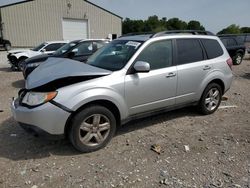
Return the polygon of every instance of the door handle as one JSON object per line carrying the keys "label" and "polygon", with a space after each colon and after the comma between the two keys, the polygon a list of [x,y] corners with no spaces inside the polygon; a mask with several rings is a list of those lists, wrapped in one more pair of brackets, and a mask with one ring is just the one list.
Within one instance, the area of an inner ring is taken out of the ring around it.
{"label": "door handle", "polygon": [[166,77],[166,78],[175,77],[176,75],[176,73],[171,73],[173,72],[169,73]]}
{"label": "door handle", "polygon": [[207,65],[203,67],[203,70],[207,70],[211,69],[211,67]]}

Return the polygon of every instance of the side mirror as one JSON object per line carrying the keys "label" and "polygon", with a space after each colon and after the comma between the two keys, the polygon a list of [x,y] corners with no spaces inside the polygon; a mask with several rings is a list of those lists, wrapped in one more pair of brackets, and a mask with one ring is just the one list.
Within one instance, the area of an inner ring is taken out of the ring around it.
{"label": "side mirror", "polygon": [[141,73],[139,72],[143,73],[146,73],[150,71],[150,64],[146,62],[142,61],[138,61],[133,65],[135,66],[133,66],[136,72]]}
{"label": "side mirror", "polygon": [[43,52],[46,52],[46,49],[42,49],[39,51]]}

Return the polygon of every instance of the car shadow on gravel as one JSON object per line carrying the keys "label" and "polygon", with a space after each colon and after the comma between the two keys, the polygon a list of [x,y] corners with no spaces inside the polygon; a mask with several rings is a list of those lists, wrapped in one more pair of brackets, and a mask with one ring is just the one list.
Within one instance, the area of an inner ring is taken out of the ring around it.
{"label": "car shadow on gravel", "polygon": [[187,107],[185,108],[184,108],[172,111],[160,113],[156,115],[143,118],[131,121],[118,128],[116,135],[116,136],[124,134],[141,129],[152,126],[159,123],[171,121],[171,120],[186,116],[199,116],[198,112],[197,111],[194,107]]}
{"label": "car shadow on gravel", "polygon": [[16,161],[22,160],[35,159],[45,158],[54,155],[70,156],[79,154],[71,145],[67,140],[49,140],[33,136],[27,133],[17,124],[13,118],[9,118],[3,122],[0,126],[0,158],[5,158]]}
{"label": "car shadow on gravel", "polygon": [[[5,158],[16,161],[22,160],[35,159],[39,159],[48,157],[52,155],[66,156],[83,155],[76,151],[72,146],[66,139],[62,140],[48,140],[43,138],[35,137],[27,133],[17,124],[13,118],[9,118],[3,122],[0,126],[0,157]],[[194,108],[185,108],[183,109],[177,110],[145,118],[131,121],[123,126],[118,128],[116,135],[117,136],[129,133],[136,130],[143,129],[147,127],[152,126],[159,123],[166,122],[185,116],[197,116],[199,115]]]}
{"label": "car shadow on gravel", "polygon": [[13,81],[12,86],[15,88],[24,88],[25,86],[25,80],[19,80],[14,82]]}
{"label": "car shadow on gravel", "polygon": [[246,74],[242,75],[243,78],[248,79],[250,80],[250,73],[244,73]]}

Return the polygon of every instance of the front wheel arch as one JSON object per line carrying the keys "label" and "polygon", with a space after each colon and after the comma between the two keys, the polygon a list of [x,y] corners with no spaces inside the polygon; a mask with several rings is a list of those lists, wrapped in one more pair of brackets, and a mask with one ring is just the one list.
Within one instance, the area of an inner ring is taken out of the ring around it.
{"label": "front wheel arch", "polygon": [[80,107],[75,111],[71,114],[66,123],[66,125],[64,131],[65,137],[68,137],[68,135],[72,122],[73,117],[78,113],[87,107],[91,105],[97,105],[102,106],[108,109],[114,114],[116,121],[116,125],[119,126],[120,126],[121,122],[121,116],[119,108],[113,103],[111,101],[105,100],[96,100],[85,104]]}
{"label": "front wheel arch", "polygon": [[25,56],[22,56],[18,58],[18,60],[17,65],[20,70],[21,70],[22,65],[20,64],[22,63],[27,59],[29,58]]}
{"label": "front wheel arch", "polygon": [[71,143],[78,151],[83,152],[92,152],[100,149],[104,147],[108,144],[115,134],[117,125],[116,124],[116,120],[114,114],[110,110],[103,106],[99,105],[89,105],[77,113],[72,119],[72,124],[69,130],[69,139]]}

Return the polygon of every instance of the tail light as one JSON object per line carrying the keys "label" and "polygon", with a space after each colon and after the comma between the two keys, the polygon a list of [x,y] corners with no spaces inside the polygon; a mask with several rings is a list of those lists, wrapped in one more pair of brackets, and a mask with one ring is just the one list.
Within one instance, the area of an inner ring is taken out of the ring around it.
{"label": "tail light", "polygon": [[232,70],[233,62],[231,58],[230,58],[226,61],[231,70]]}

